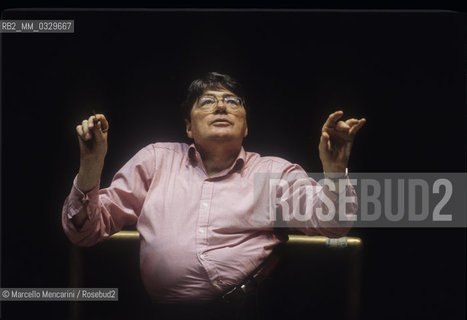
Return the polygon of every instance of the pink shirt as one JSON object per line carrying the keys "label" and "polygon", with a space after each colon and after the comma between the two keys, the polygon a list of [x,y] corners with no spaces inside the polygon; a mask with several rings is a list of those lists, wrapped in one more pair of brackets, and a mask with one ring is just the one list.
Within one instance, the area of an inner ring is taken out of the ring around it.
{"label": "pink shirt", "polygon": [[[277,157],[262,157],[258,154],[247,152],[242,148],[232,167],[208,178],[199,153],[194,146],[181,143],[154,143],[142,149],[115,175],[110,187],[100,190],[98,186],[84,195],[76,186],[76,177],[70,194],[65,201],[62,214],[62,223],[65,233],[73,243],[83,246],[91,246],[117,232],[127,225],[135,224],[141,236],[140,249],[140,269],[143,282],[150,296],[155,300],[166,302],[208,300],[218,297],[246,278],[271,252],[280,241],[273,233],[273,224],[264,223],[260,226],[254,222],[263,211],[257,209],[267,206],[267,192],[260,189],[267,184],[254,182],[255,173],[278,173],[282,175],[298,173],[318,193],[323,193],[337,204],[337,195],[308,177],[301,167]],[[299,230],[309,235],[318,233],[331,237],[344,236],[350,227],[350,223],[340,223],[336,221],[320,222],[314,213],[316,208],[327,210],[317,196],[307,200],[307,205],[312,208],[312,218],[304,222],[292,221],[294,226],[300,226]],[[85,205],[88,217],[82,228],[77,230],[69,219]],[[354,201],[346,206],[347,214],[353,215],[357,209],[356,196]],[[354,189],[350,185],[343,191],[350,195],[355,195]],[[281,196],[291,198],[291,192],[284,191]],[[268,213],[264,212],[260,221],[267,221]]]}

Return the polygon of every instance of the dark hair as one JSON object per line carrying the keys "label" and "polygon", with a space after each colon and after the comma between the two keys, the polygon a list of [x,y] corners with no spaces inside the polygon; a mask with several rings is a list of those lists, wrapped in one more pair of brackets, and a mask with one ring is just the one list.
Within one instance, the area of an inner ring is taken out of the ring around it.
{"label": "dark hair", "polygon": [[215,72],[210,72],[205,74],[201,77],[193,81],[188,88],[187,95],[184,101],[181,106],[182,116],[186,119],[190,120],[191,109],[198,98],[207,90],[213,90],[226,89],[230,91],[242,99],[244,107],[246,108],[244,93],[240,83],[230,76],[226,74],[222,74]]}

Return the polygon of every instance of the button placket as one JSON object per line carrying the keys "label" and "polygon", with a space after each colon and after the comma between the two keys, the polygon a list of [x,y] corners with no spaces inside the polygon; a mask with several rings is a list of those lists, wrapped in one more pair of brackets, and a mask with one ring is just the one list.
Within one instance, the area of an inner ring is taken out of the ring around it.
{"label": "button placket", "polygon": [[208,276],[210,281],[217,278],[213,269],[213,267],[207,258],[208,258],[208,254],[206,252],[208,249],[208,242],[207,240],[208,232],[207,228],[209,219],[210,210],[210,206],[212,198],[213,188],[213,182],[209,181],[205,179],[202,184],[201,189],[201,195],[200,200],[198,222],[196,236],[198,257],[201,264],[204,268]]}

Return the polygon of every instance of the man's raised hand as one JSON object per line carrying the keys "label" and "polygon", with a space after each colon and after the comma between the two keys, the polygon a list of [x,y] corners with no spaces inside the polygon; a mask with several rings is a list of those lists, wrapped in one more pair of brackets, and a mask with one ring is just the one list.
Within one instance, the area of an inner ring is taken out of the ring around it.
{"label": "man's raised hand", "polygon": [[107,142],[109,125],[108,122],[103,114],[97,114],[89,117],[89,119],[84,120],[76,128],[80,149],[80,167],[77,179],[78,188],[84,192],[86,192],[94,188],[99,182],[104,163],[104,159],[107,152]]}
{"label": "man's raised hand", "polygon": [[339,121],[343,114],[343,111],[336,111],[329,116],[322,128],[321,136],[319,146],[319,154],[323,167],[324,173],[335,173],[330,175],[330,177],[343,175],[347,167],[353,142],[356,134],[361,127],[365,124],[366,119],[362,118],[358,120],[353,118],[345,121]]}
{"label": "man's raised hand", "polygon": [[107,139],[109,126],[108,122],[103,114],[90,115],[89,119],[84,120],[76,127],[80,148],[80,156],[82,160],[90,159],[99,160],[103,159],[107,151]]}

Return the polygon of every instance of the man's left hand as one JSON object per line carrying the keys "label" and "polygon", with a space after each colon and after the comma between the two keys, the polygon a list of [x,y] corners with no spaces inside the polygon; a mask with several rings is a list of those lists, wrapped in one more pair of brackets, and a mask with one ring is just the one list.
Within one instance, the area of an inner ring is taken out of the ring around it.
{"label": "man's left hand", "polygon": [[356,134],[361,127],[365,124],[366,119],[362,118],[358,120],[353,118],[345,121],[339,121],[343,114],[343,111],[336,111],[329,116],[322,128],[322,130],[319,147],[319,153],[324,172],[331,178],[337,177],[343,175],[347,167],[353,142]]}

